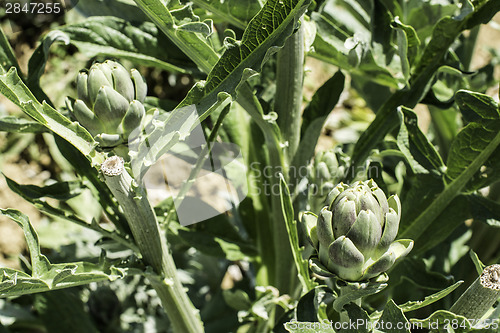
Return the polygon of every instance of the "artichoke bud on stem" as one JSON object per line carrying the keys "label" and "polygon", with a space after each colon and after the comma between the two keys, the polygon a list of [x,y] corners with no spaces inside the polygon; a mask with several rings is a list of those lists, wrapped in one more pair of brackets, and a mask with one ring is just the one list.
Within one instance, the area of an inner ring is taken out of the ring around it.
{"label": "artichoke bud on stem", "polygon": [[398,231],[401,214],[401,205],[397,195],[387,197],[372,179],[364,182],[360,181],[350,185],[339,183],[327,196],[327,205],[321,209],[315,226],[306,226],[309,238],[317,250],[319,257],[319,263],[325,271],[325,276],[332,274],[338,278],[347,281],[364,281],[374,278],[392,267],[396,261],[401,259],[411,251],[413,244],[412,240],[395,240]]}
{"label": "artichoke bud on stem", "polygon": [[129,73],[123,66],[116,62],[108,60],[103,63],[94,63],[88,71],[81,71],[77,77],[77,88],[78,98],[73,104],[72,108],[74,116],[81,125],[86,128],[102,148],[112,148],[128,141],[128,137],[134,130],[142,125],[142,121],[145,115],[144,101],[147,93],[147,86],[144,79],[137,70],[133,69]]}
{"label": "artichoke bud on stem", "polygon": [[308,201],[308,209],[314,211],[318,211],[323,205],[328,194],[335,186],[344,173],[344,166],[339,164],[339,161],[334,150],[327,150],[329,151],[319,152],[314,158],[314,162],[308,166],[308,178],[310,186]]}

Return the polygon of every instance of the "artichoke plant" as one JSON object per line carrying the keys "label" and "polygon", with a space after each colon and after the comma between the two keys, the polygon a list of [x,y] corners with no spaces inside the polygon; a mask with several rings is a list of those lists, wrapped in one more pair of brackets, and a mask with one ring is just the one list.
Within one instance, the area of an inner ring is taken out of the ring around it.
{"label": "artichoke plant", "polygon": [[108,60],[103,63],[94,63],[88,71],[81,71],[77,78],[77,88],[78,98],[73,104],[72,109],[75,117],[81,125],[87,129],[101,146],[107,148],[114,147],[127,141],[128,137],[132,131],[140,126],[145,114],[145,109],[143,105],[147,91],[145,80],[137,70],[133,69],[129,72],[119,63]]}
{"label": "artichoke plant", "polygon": [[386,198],[384,193],[373,180],[363,182],[359,181],[350,186],[342,183],[336,186],[329,194],[327,199],[328,205],[322,208],[314,226],[309,231],[309,235],[319,254],[319,261],[329,272],[346,281],[361,281],[370,279],[388,270],[396,261],[409,253],[413,246],[413,240],[402,240],[394,241],[398,232],[401,213],[401,205],[397,195]]}
{"label": "artichoke plant", "polygon": [[329,150],[320,152],[316,155],[312,164],[308,168],[308,179],[309,183],[308,200],[308,209],[315,212],[320,210],[323,206],[328,194],[335,186],[339,182],[345,171],[345,156],[342,156],[342,152],[338,150]]}

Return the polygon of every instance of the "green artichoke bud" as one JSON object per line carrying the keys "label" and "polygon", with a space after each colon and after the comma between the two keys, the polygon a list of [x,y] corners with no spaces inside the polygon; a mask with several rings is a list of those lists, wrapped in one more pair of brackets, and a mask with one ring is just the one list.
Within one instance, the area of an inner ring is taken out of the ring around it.
{"label": "green artichoke bud", "polygon": [[345,281],[360,281],[372,278],[388,270],[396,261],[409,253],[413,246],[413,240],[402,240],[394,241],[398,231],[401,214],[401,205],[397,195],[392,196],[387,199],[384,193],[373,180],[363,182],[359,181],[350,186],[340,183],[328,194],[329,205],[324,207],[319,213],[316,226],[310,230],[310,237],[318,250],[320,262],[332,273]]}
{"label": "green artichoke bud", "polygon": [[127,141],[132,131],[141,126],[145,113],[145,109],[143,105],[147,92],[147,87],[143,78],[137,70],[132,69],[130,73],[119,63],[108,60],[103,63],[96,63],[92,65],[89,71],[81,71],[77,78],[77,88],[78,98],[73,105],[73,112],[75,117],[94,137],[103,147],[114,147]]}
{"label": "green artichoke bud", "polygon": [[308,181],[309,185],[308,194],[308,209],[315,212],[319,211],[324,205],[328,194],[342,178],[345,171],[345,166],[341,156],[337,156],[337,154],[341,154],[341,151],[329,150],[328,151],[320,152],[316,155],[312,164],[308,168]]}

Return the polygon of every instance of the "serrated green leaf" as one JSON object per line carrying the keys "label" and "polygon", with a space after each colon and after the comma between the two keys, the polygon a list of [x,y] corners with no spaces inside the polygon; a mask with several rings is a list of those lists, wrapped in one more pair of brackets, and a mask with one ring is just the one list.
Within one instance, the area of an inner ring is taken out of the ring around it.
{"label": "serrated green leaf", "polygon": [[487,160],[500,143],[500,120],[491,121],[484,125],[475,122],[468,125],[460,131],[452,143],[449,154],[447,164],[447,170],[446,175],[451,180],[455,180],[474,165],[477,171]]}
{"label": "serrated green leaf", "polygon": [[41,254],[40,250],[40,246],[37,235],[35,230],[31,224],[28,217],[24,214],[17,210],[13,209],[0,209],[0,213],[8,217],[18,224],[23,230],[26,241],[30,254],[32,269],[33,277],[38,278],[42,276],[47,273],[50,268],[50,264],[45,256]]}
{"label": "serrated green leaf", "polygon": [[10,218],[18,224],[23,230],[30,253],[32,270],[32,276],[20,271],[15,270],[8,268],[0,268],[0,273],[2,277],[0,281],[0,297],[24,295],[56,289],[66,288],[106,280],[113,280],[124,277],[128,273],[128,269],[117,268],[106,262],[103,262],[97,265],[92,263],[84,262],[79,262],[59,264],[51,264],[47,258],[41,252],[37,234],[31,223],[26,215],[14,209],[0,209],[0,213]]}
{"label": "serrated green leaf", "polygon": [[222,290],[222,294],[226,303],[231,307],[239,311],[246,311],[250,309],[252,305],[252,303],[248,295],[245,291],[238,289],[234,290]]}
{"label": "serrated green leaf", "polygon": [[2,279],[0,283],[0,297],[14,296],[26,294],[30,294],[38,292],[45,291],[49,290],[49,285],[41,279],[34,278],[20,271],[15,270],[7,268],[0,268],[0,274],[2,274]]}
{"label": "serrated green leaf", "polygon": [[426,173],[433,172],[439,175],[443,172],[445,167],[440,155],[422,132],[418,126],[416,114],[412,110],[402,107],[397,109],[400,119],[400,129],[397,138],[397,142],[398,146],[405,156],[410,165],[414,173]]}
{"label": "serrated green leaf", "polygon": [[49,32],[34,52],[29,61],[28,66],[28,86],[39,85],[40,77],[44,74],[45,70],[45,65],[48,59],[49,55],[49,49],[52,44],[56,42],[61,42],[65,44],[69,44],[69,37],[64,34],[56,32]]}
{"label": "serrated green leaf", "polygon": [[5,275],[1,283],[0,281],[0,297],[4,297],[17,296],[73,287],[88,284],[92,282],[111,281],[124,277],[127,273],[127,269],[118,269],[114,268],[106,273],[106,268],[83,262],[76,263],[51,265],[49,270],[42,276],[38,278],[32,277],[22,273],[24,272],[10,270],[6,268],[0,268],[0,274]]}
{"label": "serrated green leaf", "polygon": [[425,297],[423,301],[410,301],[403,304],[398,307],[404,312],[407,312],[416,310],[422,308],[435,302],[443,298],[452,292],[461,285],[465,281],[459,281],[445,289],[431,295]]}
{"label": "serrated green leaf", "polygon": [[[360,77],[366,76],[370,78],[369,82],[374,82],[381,85],[396,88],[403,82],[391,73],[391,69],[395,63],[391,64],[390,55],[384,53],[384,49],[380,43],[374,46],[368,36],[372,36],[370,25],[370,16],[375,17],[378,13],[374,13],[375,9],[370,1],[362,5],[356,1],[343,1],[335,5],[326,3],[324,10],[319,13],[313,12],[311,17],[317,28],[317,32],[310,55],[341,68],[348,70],[353,74]],[[390,25],[380,22],[376,22],[381,30],[376,34],[385,39],[390,31]],[[394,66],[394,72],[399,71],[398,66]],[[377,9],[387,13],[377,5]],[[389,30],[384,32],[387,27]]]}
{"label": "serrated green leaf", "polygon": [[[200,22],[199,17],[195,16],[192,12],[189,4],[182,7],[178,7],[171,11],[172,8],[168,8],[161,0],[134,0],[141,9],[163,32],[166,36],[204,72],[208,73],[212,68],[218,59],[218,55],[209,44],[208,40],[200,34],[178,29],[178,24],[193,22]],[[172,6],[176,3],[172,1],[167,3],[168,6]]]}
{"label": "serrated green leaf", "polygon": [[328,319],[326,315],[325,310],[328,305],[332,303],[335,296],[332,291],[324,286],[317,286],[313,289],[312,289],[300,298],[296,307],[295,312],[295,318],[300,322],[316,322]]}
{"label": "serrated green leaf", "polygon": [[500,204],[492,200],[477,194],[472,194],[467,196],[470,205],[470,209],[471,217],[475,220],[484,222],[489,225],[493,227],[500,227]]}
{"label": "serrated green leaf", "polygon": [[369,330],[369,326],[372,322],[366,311],[362,308],[353,302],[345,305],[344,308],[347,312],[349,317],[349,323],[363,323],[360,325],[358,324],[354,325],[350,325],[345,328],[339,330],[339,333],[368,333],[372,330]]}
{"label": "serrated green leaf", "polygon": [[404,33],[404,37],[406,40],[406,48],[404,51],[404,55],[407,59],[410,68],[414,63],[418,56],[419,47],[421,43],[415,30],[411,25],[403,24],[397,16],[392,23],[393,27]]}
{"label": "serrated green leaf", "polygon": [[127,238],[118,232],[113,231],[109,231],[103,228],[97,223],[89,223],[77,216],[73,214],[73,212],[59,208],[54,207],[45,201],[29,195],[31,193],[25,193],[25,188],[9,178],[5,177],[8,185],[11,190],[30,202],[40,211],[52,216],[67,220],[80,226],[94,230],[102,234],[103,236],[108,237],[129,248],[137,252],[139,252],[135,244],[126,239]]}
{"label": "serrated green leaf", "polygon": [[81,285],[106,280],[112,281],[124,277],[127,271],[126,269],[119,269],[115,267],[107,267],[101,264],[95,264],[87,262],[73,262],[75,263],[56,264],[52,265],[51,271],[44,276],[44,280],[51,282],[51,288],[68,288],[77,285]]}
{"label": "serrated green leaf", "polygon": [[304,247],[300,247],[297,227],[297,223],[294,219],[293,206],[287,184],[282,174],[280,174],[280,189],[281,207],[285,221],[286,227],[288,234],[294,260],[299,276],[299,280],[301,281],[303,292],[307,292],[315,287],[315,284],[309,275],[308,264],[307,260],[303,259],[302,255]]}
{"label": "serrated green leaf", "polygon": [[245,29],[248,23],[261,8],[260,1],[252,0],[226,0],[222,1],[218,0],[193,0],[192,2],[196,5],[216,15],[223,21],[231,24],[241,29]]}
{"label": "serrated green leaf", "polygon": [[50,46],[56,41],[60,40],[74,45],[88,57],[105,56],[130,60],[134,63],[159,68],[170,72],[185,73],[196,71],[195,65],[185,57],[177,47],[151,22],[130,22],[114,17],[92,17],[80,23],[63,26],[48,33],[30,60],[30,68],[37,69],[43,72],[45,65],[43,59],[48,57]]}
{"label": "serrated green leaf", "polygon": [[456,93],[455,97],[456,101],[465,120],[469,122],[480,122],[490,120],[496,120],[500,119],[499,106],[497,102],[494,99],[487,95],[465,90],[461,90]]}
{"label": "serrated green leaf", "polygon": [[0,118],[0,131],[8,132],[13,133],[40,133],[47,132],[47,128],[37,122],[30,120],[14,116],[6,116]]}
{"label": "serrated green leaf", "polygon": [[[492,120],[482,125],[475,122],[468,125],[459,132],[452,144],[448,158],[446,175],[448,182],[442,192],[438,194],[432,193],[433,200],[414,220],[410,220],[401,226],[401,237],[417,240],[425,232],[430,233],[429,226],[438,227],[444,227],[444,223],[434,224],[433,223],[449,206],[456,197],[462,192],[484,164],[490,159],[495,150],[499,149],[500,141],[500,120]],[[433,238],[444,236],[444,234],[438,234],[434,233]],[[453,222],[448,219],[447,220],[457,226],[458,221]],[[446,232],[451,232],[451,229],[447,227]],[[427,239],[425,247],[429,246]],[[418,241],[415,246],[418,248]]]}
{"label": "serrated green leaf", "polygon": [[[384,332],[389,333],[404,333],[402,332],[410,333],[411,331],[409,330],[410,324],[408,320],[405,316],[401,308],[395,304],[393,300],[390,300],[386,305],[382,314],[379,321],[385,323],[384,328]],[[392,325],[387,324],[391,323]]]}
{"label": "serrated green leaf", "polygon": [[[393,94],[377,112],[377,116],[367,129],[361,136],[356,145],[352,155],[352,169],[354,169],[363,163],[374,147],[391,131],[397,126],[397,117],[396,108],[402,105],[412,108],[426,95],[431,81],[438,69],[444,64],[443,60],[450,47],[457,37],[463,30],[472,28],[472,22],[479,23],[478,17],[483,15],[483,8],[488,7],[490,11],[498,12],[500,9],[500,3],[493,1],[489,1],[476,7],[475,11],[464,17],[456,18],[452,18],[448,16],[443,17],[433,28],[432,33],[432,37],[425,47],[423,53],[418,62],[414,67],[410,80],[410,89],[400,90]],[[421,12],[417,10],[417,15],[421,16]]]}
{"label": "serrated green leaf", "polygon": [[447,276],[441,273],[430,270],[422,258],[408,257],[397,265],[389,274],[391,280],[398,281],[400,278],[406,280],[411,281],[411,283],[419,288],[430,290],[441,290],[447,288],[453,283],[453,279],[451,276]]}
{"label": "serrated green leaf", "polygon": [[82,127],[77,122],[72,122],[67,118],[58,112],[46,103],[40,104],[34,96],[18,76],[15,68],[11,68],[7,74],[0,75],[0,92],[15,104],[21,108],[24,112],[43,125],[69,142],[91,161],[95,164],[101,164],[104,160],[103,156],[94,150],[96,144],[91,135]]}
{"label": "serrated green leaf", "polygon": [[3,30],[0,27],[0,68],[6,70],[14,66],[18,72],[21,73],[21,71],[17,60],[13,50]]}
{"label": "serrated green leaf", "polygon": [[84,1],[72,2],[76,4],[74,8],[76,10],[82,15],[88,17],[102,16],[115,17],[131,22],[142,22],[147,20],[147,16],[141,12],[133,2],[132,0],[108,0],[104,1],[98,0],[86,0]]}
{"label": "serrated green leaf", "polygon": [[473,262],[476,269],[478,276],[481,275],[486,265],[482,263],[477,254],[472,250],[469,251],[469,257],[470,255],[471,259]]}
{"label": "serrated green leaf", "polygon": [[[59,182],[54,184],[41,187],[34,185],[17,185],[17,190],[23,194],[23,197],[33,199],[38,199],[43,197],[47,197],[52,198],[59,200],[67,200],[76,196],[80,194],[85,187],[83,185],[80,181],[69,181],[67,182]],[[6,177],[9,186],[14,186],[14,182]]]}
{"label": "serrated green leaf", "polygon": [[452,328],[454,333],[465,333],[470,332],[472,328],[471,324],[467,318],[460,316],[454,314],[454,313],[444,310],[438,310],[431,315],[427,318],[423,319],[411,319],[410,321],[414,324],[425,329],[431,329],[435,332],[441,333],[449,332],[449,329]]}
{"label": "serrated green leaf", "polygon": [[372,279],[364,282],[353,282],[341,281],[339,280],[338,284],[341,284],[341,291],[339,296],[335,300],[333,304],[333,308],[340,313],[345,305],[350,303],[363,297],[371,295],[378,293],[384,289],[388,286],[387,282],[388,278],[385,274],[382,274],[377,277]]}
{"label": "serrated green leaf", "polygon": [[218,92],[224,91],[235,97],[236,91],[240,85],[247,77],[261,70],[261,65],[274,53],[283,46],[286,39],[293,31],[300,16],[304,13],[310,0],[268,0],[262,9],[250,22],[243,35],[241,41],[228,42],[226,51],[212,69],[205,83],[194,87],[179,106],[198,104],[201,112],[203,112],[217,101]]}

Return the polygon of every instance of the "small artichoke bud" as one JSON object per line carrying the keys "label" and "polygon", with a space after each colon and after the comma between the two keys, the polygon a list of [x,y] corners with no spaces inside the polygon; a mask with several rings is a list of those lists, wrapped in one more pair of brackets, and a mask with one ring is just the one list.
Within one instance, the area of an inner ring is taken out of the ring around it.
{"label": "small artichoke bud", "polygon": [[96,63],[92,65],[88,72],[82,71],[78,74],[77,83],[78,98],[73,105],[73,110],[75,117],[94,137],[101,146],[107,148],[112,148],[127,141],[129,134],[135,129],[141,126],[145,113],[143,103],[147,93],[147,87],[145,81],[137,70],[133,69],[130,73],[119,63],[107,60],[103,63]]}
{"label": "small artichoke bud", "polygon": [[335,184],[339,182],[343,175],[345,169],[343,165],[339,165],[339,161],[334,150],[330,150],[325,152],[321,152],[316,155],[312,164],[308,168],[309,192],[308,207],[311,211],[316,212],[320,210],[325,205],[325,200],[329,192],[334,188]]}
{"label": "small artichoke bud", "polygon": [[397,234],[401,215],[401,205],[397,195],[392,196],[387,199],[384,193],[373,180],[363,182],[359,181],[349,186],[341,183],[334,188],[328,196],[329,204],[320,211],[315,230],[318,241],[317,246],[320,262],[332,273],[341,279],[348,281],[358,281],[370,279],[386,271],[399,259],[407,255],[413,247],[413,240],[402,240],[394,241]]}

